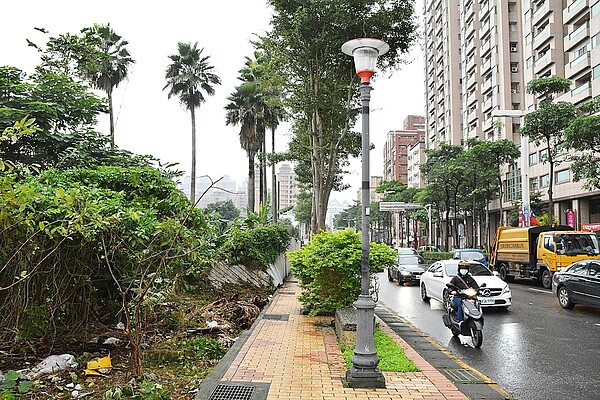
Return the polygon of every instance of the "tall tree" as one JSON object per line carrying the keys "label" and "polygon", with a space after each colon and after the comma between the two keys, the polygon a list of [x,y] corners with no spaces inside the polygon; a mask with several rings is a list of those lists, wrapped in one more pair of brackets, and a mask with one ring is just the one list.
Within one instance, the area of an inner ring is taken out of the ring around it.
{"label": "tall tree", "polygon": [[332,190],[341,188],[341,176],[349,156],[357,153],[357,141],[349,138],[352,134],[351,129],[358,115],[358,91],[355,86],[357,81],[352,60],[341,52],[341,45],[349,39],[366,36],[380,38],[389,43],[392,50],[380,58],[381,70],[396,68],[402,61],[402,57],[409,49],[415,38],[416,21],[412,1],[386,0],[306,0],[300,1],[268,0],[274,11],[271,23],[273,28],[265,42],[273,52],[286,79],[286,89],[287,105],[294,121],[293,131],[296,137],[293,141],[302,151],[292,154],[298,163],[305,163],[304,170],[309,172],[308,181],[312,187],[313,205],[312,231],[317,232],[325,229],[326,212],[330,194]]}
{"label": "tall tree", "polygon": [[90,28],[84,29],[84,33],[95,39],[100,52],[103,56],[92,70],[88,71],[88,78],[95,87],[107,93],[109,110],[110,124],[110,134],[111,148],[115,146],[115,126],[113,104],[113,90],[123,81],[127,78],[130,66],[135,62],[126,48],[128,41],[125,40],[112,29],[109,24],[103,25],[95,24]]}
{"label": "tall tree", "polygon": [[260,183],[261,188],[259,202],[263,203],[267,198],[266,168],[267,160],[270,161],[272,169],[272,205],[271,209],[274,221],[277,220],[277,201],[275,166],[276,162],[275,151],[275,132],[280,122],[285,115],[282,103],[282,76],[278,74],[274,64],[276,62],[263,45],[262,42],[255,42],[256,49],[252,57],[247,57],[244,66],[240,71],[239,79],[243,82],[254,83],[257,87],[261,94],[260,99],[263,103],[256,109],[260,114],[256,116],[263,119],[265,128],[271,129],[271,142],[272,146],[270,160],[266,154],[266,137],[261,138],[263,143],[261,152],[260,163],[261,178]]}
{"label": "tall tree", "polygon": [[596,114],[600,111],[600,99],[596,98],[580,108],[583,114],[572,121],[568,128],[565,129],[565,147],[568,149],[573,149],[578,152],[570,156],[572,162],[571,169],[573,172],[575,181],[585,179],[584,187],[590,189],[596,188],[600,189],[600,115]]}
{"label": "tall tree", "polygon": [[213,71],[214,67],[208,63],[210,56],[202,56],[203,48],[199,49],[197,41],[195,44],[178,42],[178,54],[170,55],[171,64],[167,67],[165,76],[167,83],[163,89],[169,88],[168,97],[177,96],[181,104],[190,112],[192,128],[192,148],[191,171],[190,200],[195,204],[196,164],[196,116],[195,111],[199,106],[206,101],[206,95],[214,95],[215,91],[214,86],[221,84],[221,80]]}
{"label": "tall tree", "polygon": [[[521,135],[527,136],[538,146],[544,144],[547,149],[547,158],[541,161],[549,164],[548,210],[549,221],[554,221],[554,212],[553,191],[555,166],[561,162],[561,152],[564,142],[564,131],[577,115],[577,108],[571,103],[562,101],[554,102],[553,95],[569,90],[571,84],[570,80],[554,76],[531,80],[525,90],[541,99],[537,109],[524,116],[524,124],[520,131]],[[527,152],[522,148],[522,157],[528,156]]]}
{"label": "tall tree", "polygon": [[261,112],[263,103],[261,91],[257,84],[252,82],[246,82],[236,87],[235,92],[228,97],[230,103],[225,107],[226,113],[225,117],[227,125],[240,125],[239,137],[242,148],[246,151],[248,158],[248,181],[247,185],[248,197],[248,210],[253,212],[255,207],[255,159],[256,155],[262,146],[262,139],[264,136],[264,120]]}

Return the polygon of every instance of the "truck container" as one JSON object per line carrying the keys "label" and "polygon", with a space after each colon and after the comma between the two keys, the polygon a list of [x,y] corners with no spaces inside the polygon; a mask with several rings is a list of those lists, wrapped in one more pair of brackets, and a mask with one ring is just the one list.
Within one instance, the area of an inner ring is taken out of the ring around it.
{"label": "truck container", "polygon": [[530,279],[536,279],[546,288],[551,288],[552,273],[580,260],[599,257],[600,251],[598,238],[592,232],[576,231],[568,226],[533,226],[531,227],[500,227],[491,246],[489,263],[491,268],[498,272],[500,278],[506,281],[511,281],[515,278]]}

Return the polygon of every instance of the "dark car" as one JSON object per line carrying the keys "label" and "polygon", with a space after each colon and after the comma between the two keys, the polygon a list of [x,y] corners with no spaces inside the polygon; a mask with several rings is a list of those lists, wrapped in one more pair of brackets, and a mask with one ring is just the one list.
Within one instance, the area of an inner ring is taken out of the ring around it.
{"label": "dark car", "polygon": [[422,274],[428,266],[428,264],[422,256],[418,255],[399,255],[395,266],[388,268],[388,280],[390,281],[397,280],[398,284],[402,285],[407,282],[412,283],[419,283],[421,274]]}
{"label": "dark car", "polygon": [[455,249],[453,253],[453,257],[451,258],[458,260],[475,261],[487,266],[487,259],[484,253],[478,249],[464,248],[462,249]]}
{"label": "dark car", "polygon": [[563,308],[568,309],[572,308],[577,304],[587,305],[600,307],[600,259],[590,259],[578,261],[572,264],[565,269],[557,272],[553,275],[552,284],[553,293],[558,297],[559,303]]}

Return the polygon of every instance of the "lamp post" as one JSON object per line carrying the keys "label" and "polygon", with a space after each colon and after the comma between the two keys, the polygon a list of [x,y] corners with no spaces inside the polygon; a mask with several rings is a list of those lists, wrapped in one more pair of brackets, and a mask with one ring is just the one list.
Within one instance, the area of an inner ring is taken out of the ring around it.
{"label": "lamp post", "polygon": [[428,244],[429,246],[433,246],[432,241],[432,227],[431,210],[432,204],[427,204],[423,207],[426,208],[428,216]]}
{"label": "lamp post", "polygon": [[360,93],[362,108],[361,116],[362,122],[362,184],[361,189],[362,211],[362,245],[361,268],[361,293],[354,305],[357,311],[357,338],[352,361],[352,365],[345,375],[349,386],[357,388],[385,388],[385,379],[381,371],[377,368],[379,361],[374,344],[374,315],[375,303],[369,293],[370,274],[369,259],[369,223],[368,219],[370,202],[369,139],[369,108],[371,87],[370,82],[378,56],[386,53],[389,49],[389,45],[382,40],[369,38],[352,39],[342,45],[342,52],[353,57],[357,74],[361,78]]}
{"label": "lamp post", "polygon": [[[523,225],[526,227],[530,225],[530,202],[529,179],[528,173],[529,141],[527,137],[521,134],[521,210],[523,214]],[[512,118],[522,118],[525,112],[521,110],[496,110],[492,112],[492,117],[510,117],[512,122]]]}

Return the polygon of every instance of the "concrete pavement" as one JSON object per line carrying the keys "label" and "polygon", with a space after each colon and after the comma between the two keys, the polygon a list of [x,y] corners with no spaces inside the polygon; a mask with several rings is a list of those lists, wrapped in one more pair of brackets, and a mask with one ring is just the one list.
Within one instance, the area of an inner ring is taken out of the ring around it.
{"label": "concrete pavement", "polygon": [[458,360],[426,336],[379,305],[375,311],[381,329],[393,338],[404,350],[406,354],[419,368],[421,372],[411,373],[383,372],[386,382],[386,389],[357,389],[345,387],[343,382],[347,368],[337,344],[337,338],[331,323],[333,317],[310,317],[301,314],[301,305],[298,299],[301,289],[296,281],[285,281],[251,328],[244,332],[211,374],[202,382],[195,400],[267,400],[338,399],[343,400],[422,399],[510,399],[509,395],[488,378]]}

